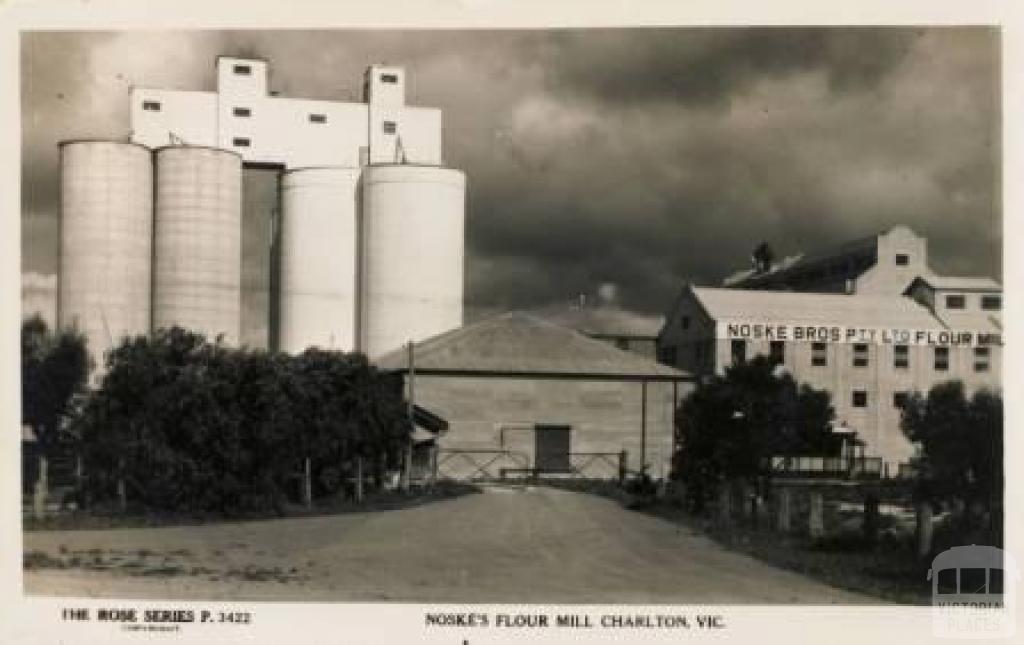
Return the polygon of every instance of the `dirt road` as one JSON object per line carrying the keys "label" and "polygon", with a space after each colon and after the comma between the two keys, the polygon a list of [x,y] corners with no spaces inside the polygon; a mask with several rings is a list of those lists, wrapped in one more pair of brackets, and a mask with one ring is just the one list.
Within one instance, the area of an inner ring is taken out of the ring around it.
{"label": "dirt road", "polygon": [[379,600],[426,602],[633,603],[743,603],[874,604],[882,601],[828,586],[723,549],[706,538],[664,520],[623,509],[618,503],[598,497],[547,488],[489,488],[484,493],[397,511],[167,528],[37,532],[25,534],[25,552],[44,560],[49,556],[74,566],[25,571],[25,589],[31,594],[181,599],[305,600],[310,601]]}

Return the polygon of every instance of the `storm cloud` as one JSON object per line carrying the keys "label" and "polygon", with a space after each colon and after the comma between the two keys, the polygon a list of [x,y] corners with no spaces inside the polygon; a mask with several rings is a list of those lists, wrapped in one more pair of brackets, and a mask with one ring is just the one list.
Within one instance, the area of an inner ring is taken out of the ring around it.
{"label": "storm cloud", "polygon": [[57,142],[61,139],[128,136],[127,90],[130,85],[212,90],[215,55],[255,55],[271,60],[271,86],[283,95],[356,100],[363,69],[372,62],[402,64],[409,71],[410,103],[443,108],[445,163],[466,171],[469,183],[467,234],[467,307],[471,311],[545,307],[612,284],[622,305],[640,313],[663,312],[684,281],[711,284],[748,263],[749,249],[767,240],[779,255],[823,248],[903,223],[929,238],[933,268],[940,272],[1001,277],[999,31],[991,28],[747,28],[500,31],[133,32],[24,34],[22,47],[23,163],[23,270],[51,274],[56,268]]}

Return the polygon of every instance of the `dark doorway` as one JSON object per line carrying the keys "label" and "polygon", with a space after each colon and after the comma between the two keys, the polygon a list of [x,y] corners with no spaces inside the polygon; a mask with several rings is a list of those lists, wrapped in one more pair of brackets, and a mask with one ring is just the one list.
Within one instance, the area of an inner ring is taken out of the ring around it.
{"label": "dark doorway", "polygon": [[535,462],[534,467],[540,472],[566,472],[571,470],[570,457],[571,435],[571,426],[565,425],[547,425],[537,424],[535,428]]}

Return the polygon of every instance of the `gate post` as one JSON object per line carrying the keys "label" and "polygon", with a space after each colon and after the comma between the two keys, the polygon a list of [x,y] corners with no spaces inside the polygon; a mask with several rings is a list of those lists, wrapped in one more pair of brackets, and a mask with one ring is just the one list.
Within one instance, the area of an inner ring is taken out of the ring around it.
{"label": "gate post", "polygon": [[627,473],[628,453],[626,450],[622,450],[619,454],[618,473],[619,485],[624,485]]}
{"label": "gate post", "polygon": [[811,539],[819,539],[824,533],[824,504],[823,493],[819,491],[812,491],[810,494],[810,506],[808,531]]}
{"label": "gate post", "polygon": [[312,508],[312,482],[311,463],[310,458],[307,457],[304,462],[303,485],[303,500],[306,507],[308,509]]}
{"label": "gate post", "polygon": [[364,491],[363,489],[364,485],[363,460],[362,454],[356,457],[356,475],[355,498],[357,503],[362,503]]}
{"label": "gate post", "polygon": [[720,483],[718,494],[718,506],[717,513],[719,524],[723,527],[727,527],[731,525],[732,513],[731,505],[732,499],[732,492],[731,482],[724,481]]}
{"label": "gate post", "polygon": [[932,515],[933,513],[931,504],[926,500],[921,500],[917,502],[916,524],[917,544],[917,552],[918,556],[924,558],[928,556],[931,551],[933,534]]}
{"label": "gate post", "polygon": [[41,520],[45,517],[48,491],[48,461],[46,456],[41,451],[38,460],[38,471],[33,498],[34,506],[34,515],[37,520]]}
{"label": "gate post", "polygon": [[784,533],[788,533],[791,529],[791,512],[792,490],[787,486],[780,486],[777,491],[776,498],[777,507],[776,526],[777,530]]}

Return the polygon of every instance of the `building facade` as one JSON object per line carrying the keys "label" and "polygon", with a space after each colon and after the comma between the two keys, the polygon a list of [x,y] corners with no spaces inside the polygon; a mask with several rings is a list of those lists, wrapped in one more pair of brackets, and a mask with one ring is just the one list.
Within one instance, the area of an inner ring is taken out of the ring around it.
{"label": "building facade", "polygon": [[[493,317],[414,345],[412,355],[412,395],[416,403],[447,421],[447,432],[439,438],[441,476],[460,478],[524,474],[537,469],[542,473],[563,474],[575,470],[583,477],[612,478],[618,476],[620,454],[626,453],[623,465],[633,473],[645,466],[655,479],[668,476],[674,442],[674,413],[677,403],[693,389],[691,376],[527,314],[514,312]],[[404,349],[378,359],[377,366],[398,371],[410,382],[409,353]]]}

